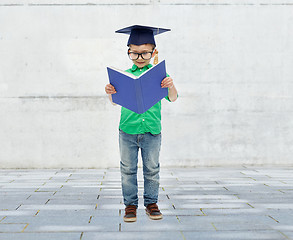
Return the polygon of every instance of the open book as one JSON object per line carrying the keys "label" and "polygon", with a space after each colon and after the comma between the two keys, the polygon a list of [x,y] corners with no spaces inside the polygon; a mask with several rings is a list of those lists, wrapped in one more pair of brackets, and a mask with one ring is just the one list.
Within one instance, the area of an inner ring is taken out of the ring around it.
{"label": "open book", "polygon": [[166,76],[165,60],[158,64],[152,67],[143,73],[139,76],[134,76],[133,74],[120,70],[111,67],[107,67],[109,79],[110,83],[114,86],[116,90],[116,94],[112,94],[112,100],[113,102],[126,108],[139,114],[141,114],[145,112],[154,105],[162,99],[168,95],[168,88],[161,88],[161,82]]}

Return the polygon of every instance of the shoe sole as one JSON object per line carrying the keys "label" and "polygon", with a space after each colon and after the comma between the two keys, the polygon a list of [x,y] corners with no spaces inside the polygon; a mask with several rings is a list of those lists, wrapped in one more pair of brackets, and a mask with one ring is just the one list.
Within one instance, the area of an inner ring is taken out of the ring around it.
{"label": "shoe sole", "polygon": [[163,218],[162,214],[160,215],[155,216],[151,216],[149,212],[148,214],[147,210],[146,213],[149,217],[151,220],[161,220]]}
{"label": "shoe sole", "polygon": [[135,217],[133,218],[123,218],[124,220],[124,222],[136,222],[137,218]]}

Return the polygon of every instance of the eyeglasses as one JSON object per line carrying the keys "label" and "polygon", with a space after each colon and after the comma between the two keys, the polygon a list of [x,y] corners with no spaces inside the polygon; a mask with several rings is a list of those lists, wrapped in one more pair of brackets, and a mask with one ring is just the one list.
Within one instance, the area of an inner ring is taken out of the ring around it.
{"label": "eyeglasses", "polygon": [[131,60],[137,60],[141,55],[142,59],[147,60],[151,59],[152,55],[153,52],[149,52],[137,53],[128,51],[128,55]]}

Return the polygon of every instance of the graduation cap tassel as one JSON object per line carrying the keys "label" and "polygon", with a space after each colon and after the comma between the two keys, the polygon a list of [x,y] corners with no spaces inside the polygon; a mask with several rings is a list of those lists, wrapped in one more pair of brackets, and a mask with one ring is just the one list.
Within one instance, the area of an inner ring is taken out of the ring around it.
{"label": "graduation cap tassel", "polygon": [[153,64],[156,65],[158,64],[158,50],[155,49],[155,53],[154,60]]}

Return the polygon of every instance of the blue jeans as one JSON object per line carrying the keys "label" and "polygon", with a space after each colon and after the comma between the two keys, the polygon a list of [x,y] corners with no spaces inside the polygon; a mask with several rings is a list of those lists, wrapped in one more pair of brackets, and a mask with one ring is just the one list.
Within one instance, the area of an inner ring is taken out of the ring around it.
{"label": "blue jeans", "polygon": [[161,134],[153,135],[150,133],[131,135],[119,130],[119,140],[120,154],[121,158],[120,165],[122,188],[122,190],[125,206],[132,205],[138,206],[138,193],[137,176],[138,152],[140,147],[143,165],[144,187],[144,206],[147,206],[148,204],[157,203],[158,199],[159,185],[159,170],[160,172],[159,156],[161,145]]}

